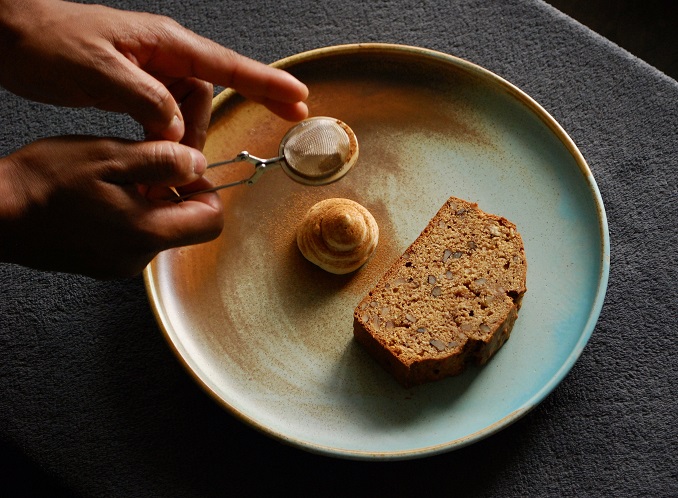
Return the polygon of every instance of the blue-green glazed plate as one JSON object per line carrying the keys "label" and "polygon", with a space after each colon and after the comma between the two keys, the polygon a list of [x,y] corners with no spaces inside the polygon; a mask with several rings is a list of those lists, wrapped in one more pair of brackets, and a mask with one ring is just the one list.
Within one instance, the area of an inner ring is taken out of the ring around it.
{"label": "blue-green glazed plate", "polygon": [[[358,162],[344,179],[326,187],[307,187],[294,183],[279,170],[265,174],[257,184],[227,189],[220,194],[227,209],[224,233],[212,243],[162,252],[144,273],[151,304],[169,344],[200,386],[235,417],[280,441],[312,452],[350,459],[412,459],[457,449],[501,430],[534,408],[559,384],[579,357],[593,331],[603,302],[609,271],[609,238],[603,203],[590,169],[569,136],[541,106],[513,85],[481,67],[449,55],[415,47],[375,44],[327,47],[289,57],[273,65],[290,71],[310,86],[309,112],[343,119],[356,133],[361,148]],[[352,312],[362,297],[415,238],[450,195],[478,203],[480,209],[514,221],[523,238],[528,262],[527,292],[510,339],[485,367],[474,367],[457,377],[407,390],[399,385],[352,339]],[[347,197],[367,206],[380,225],[379,249],[363,269],[346,276],[331,275],[305,261],[295,246],[295,229],[300,219],[314,202],[331,197]],[[245,149],[260,157],[275,157],[283,133],[292,125],[228,90],[216,98],[205,154],[211,162],[228,158]],[[215,183],[247,177],[250,165],[211,171]]]}

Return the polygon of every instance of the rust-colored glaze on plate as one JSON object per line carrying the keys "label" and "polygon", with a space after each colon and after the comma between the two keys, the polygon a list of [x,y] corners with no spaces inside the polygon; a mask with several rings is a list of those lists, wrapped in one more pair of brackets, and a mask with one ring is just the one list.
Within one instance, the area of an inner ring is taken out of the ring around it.
{"label": "rust-colored glaze on plate", "polygon": [[[312,452],[355,459],[406,459],[435,454],[468,444],[503,428],[541,401],[567,373],[589,339],[602,304],[609,266],[609,244],[602,200],[586,163],[562,128],[528,96],[496,75],[460,59],[420,48],[378,44],[327,47],[276,62],[310,86],[310,115],[336,117],[354,129],[360,145],[359,161],[342,181],[323,187],[307,187],[293,182],[280,171],[268,173],[254,186],[242,186],[221,191],[226,213],[224,234],[210,243],[160,253],[145,272],[148,293],[161,328],[178,356],[202,387],[235,416],[277,439]],[[511,338],[486,367],[472,369],[458,377],[405,391],[352,340],[352,309],[451,195],[477,202],[482,209],[515,221],[525,241],[528,264],[528,292]],[[334,196],[355,200],[371,211],[381,229],[378,250],[363,268],[349,275],[330,275],[303,259],[295,244],[295,229],[308,209],[318,201]],[[228,90],[216,98],[205,153],[210,162],[232,157],[244,149],[259,157],[275,157],[282,136],[292,125]],[[209,173],[216,184],[249,176],[251,165],[242,164]]]}

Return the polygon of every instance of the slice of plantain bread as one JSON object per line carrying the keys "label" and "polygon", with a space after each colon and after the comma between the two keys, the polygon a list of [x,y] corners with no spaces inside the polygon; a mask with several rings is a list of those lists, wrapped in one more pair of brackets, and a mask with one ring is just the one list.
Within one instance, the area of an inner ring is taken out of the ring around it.
{"label": "slice of plantain bread", "polygon": [[476,204],[452,197],[447,201],[405,252],[387,271],[372,290],[363,299],[354,310],[354,337],[403,386],[408,387],[461,373],[469,363],[484,365],[507,340],[517,316],[526,287],[527,264],[522,239],[514,224],[504,218],[481,211]]}

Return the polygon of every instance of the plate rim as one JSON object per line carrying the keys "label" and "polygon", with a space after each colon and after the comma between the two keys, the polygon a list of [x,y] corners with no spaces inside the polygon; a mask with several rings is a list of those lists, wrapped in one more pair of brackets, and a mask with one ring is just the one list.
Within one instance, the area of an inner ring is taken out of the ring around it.
{"label": "plate rim", "polygon": [[[313,453],[334,457],[358,460],[405,460],[431,456],[459,449],[499,432],[520,419],[544,400],[564,379],[581,355],[595,328],[603,306],[609,280],[610,254],[609,228],[602,196],[587,162],[570,136],[548,111],[521,89],[495,73],[463,58],[432,49],[409,45],[386,43],[353,43],[321,47],[298,53],[273,62],[270,66],[284,70],[297,64],[332,56],[374,51],[406,54],[437,60],[460,67],[483,79],[488,79],[497,84],[530,110],[563,144],[574,159],[589,189],[596,208],[601,245],[599,254],[600,268],[597,287],[587,320],[573,349],[557,371],[537,392],[517,409],[483,429],[450,441],[416,449],[379,452],[336,448],[289,436],[262,424],[222,399],[193,369],[172,339],[169,320],[162,312],[163,305],[158,290],[157,280],[153,270],[154,258],[143,271],[144,284],[149,302],[156,321],[167,342],[180,363],[203,390],[209,394],[222,408],[245,424],[285,444]],[[225,89],[213,98],[212,107],[213,116],[237,94],[233,89]]]}

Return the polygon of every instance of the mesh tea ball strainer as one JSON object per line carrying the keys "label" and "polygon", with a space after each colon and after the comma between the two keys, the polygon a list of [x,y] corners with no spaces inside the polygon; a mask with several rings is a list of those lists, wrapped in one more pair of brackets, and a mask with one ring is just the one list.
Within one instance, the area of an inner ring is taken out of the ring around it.
{"label": "mesh tea ball strainer", "polygon": [[248,178],[180,196],[176,200],[182,200],[200,193],[210,192],[245,184],[252,185],[266,172],[279,166],[292,180],[305,185],[325,185],[341,179],[351,168],[358,158],[359,148],[355,134],[348,125],[335,118],[321,116],[309,118],[300,122],[288,130],[281,140],[277,157],[266,159],[256,157],[245,151],[239,153],[235,158],[210,164],[208,169],[238,162],[248,162],[255,165],[254,173]]}

